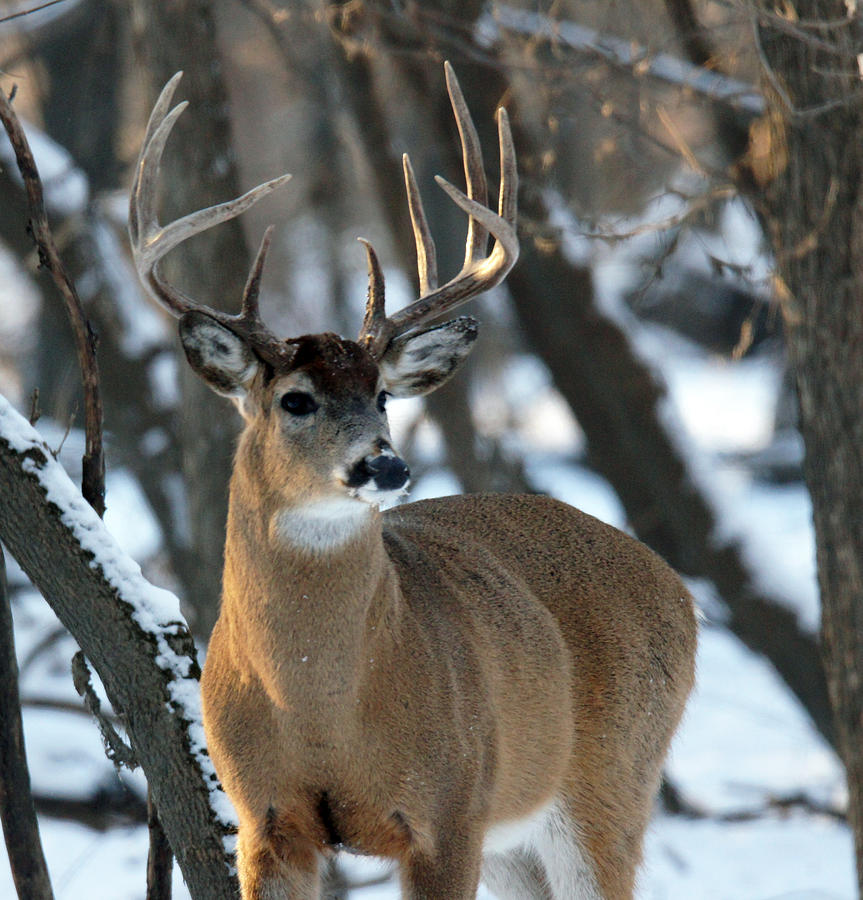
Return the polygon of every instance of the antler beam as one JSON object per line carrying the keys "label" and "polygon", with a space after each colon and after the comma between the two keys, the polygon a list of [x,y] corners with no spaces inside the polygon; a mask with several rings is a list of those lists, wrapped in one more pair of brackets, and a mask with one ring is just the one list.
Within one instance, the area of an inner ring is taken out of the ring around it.
{"label": "antler beam", "polygon": [[177,120],[188,104],[184,101],[170,110],[172,98],[183,72],[178,72],[165,85],[151,113],[137,165],[130,199],[129,232],[133,256],[140,279],[154,299],[177,318],[192,310],[203,311],[222,324],[250,340],[261,357],[273,361],[282,359],[289,349],[267,327],[260,318],[258,310],[258,292],[262,270],[273,230],[267,228],[246,286],[241,313],[235,316],[215,310],[195,301],[174,285],[168,284],[159,274],[158,263],[167,253],[189,237],[236,217],[289,180],[292,175],[286,174],[259,185],[238,198],[194,212],[166,225],[159,224],[157,212],[157,187],[162,156],[169,136]]}
{"label": "antler beam", "polygon": [[[447,86],[461,140],[467,191],[467,195],[437,175],[436,182],[469,217],[465,259],[460,272],[442,286],[438,286],[436,252],[408,154],[403,157],[406,190],[417,251],[420,297],[414,302],[388,318],[384,310],[383,278],[374,250],[365,241],[370,273],[369,300],[359,339],[378,359],[393,339],[444,313],[500,283],[515,264],[519,251],[516,230],[517,200],[517,172],[515,152],[506,111],[501,107],[497,113],[501,175],[497,214],[487,206],[487,188],[482,157],[477,133],[453,69],[447,61],[445,68]],[[492,251],[486,256],[489,234],[495,239]]]}

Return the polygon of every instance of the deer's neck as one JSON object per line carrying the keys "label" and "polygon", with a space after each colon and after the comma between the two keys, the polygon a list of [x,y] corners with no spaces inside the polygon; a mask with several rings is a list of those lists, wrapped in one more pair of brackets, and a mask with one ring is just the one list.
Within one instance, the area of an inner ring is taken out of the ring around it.
{"label": "deer's neck", "polygon": [[367,675],[385,616],[392,622],[393,607],[397,602],[397,581],[383,544],[380,514],[369,508],[344,501],[290,504],[259,489],[252,493],[237,468],[232,482],[226,546],[222,626],[229,630],[231,644],[245,669],[251,668],[277,703],[294,708],[325,701],[332,713],[353,708],[357,689]]}

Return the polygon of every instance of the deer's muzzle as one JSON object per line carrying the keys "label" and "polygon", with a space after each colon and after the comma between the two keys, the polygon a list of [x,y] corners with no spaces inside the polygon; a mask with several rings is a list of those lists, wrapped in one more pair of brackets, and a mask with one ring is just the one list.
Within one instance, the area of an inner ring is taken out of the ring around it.
{"label": "deer's muzzle", "polygon": [[386,450],[379,454],[367,456],[360,460],[351,468],[347,481],[348,486],[353,488],[370,487],[382,491],[397,491],[403,489],[407,484],[410,476],[410,472],[407,464],[390,450]]}

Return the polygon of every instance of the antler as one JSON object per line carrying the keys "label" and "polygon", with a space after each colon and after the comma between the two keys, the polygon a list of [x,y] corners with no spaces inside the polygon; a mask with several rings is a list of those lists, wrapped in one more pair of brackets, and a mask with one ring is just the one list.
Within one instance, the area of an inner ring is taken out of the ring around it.
{"label": "antler", "polygon": [[183,73],[178,71],[165,85],[151,113],[137,166],[130,199],[129,232],[133,256],[140,279],[152,297],[177,318],[192,310],[201,310],[237,334],[247,339],[262,358],[273,363],[283,360],[291,349],[270,331],[259,316],[258,296],[262,271],[272,234],[272,226],[266,230],[244,291],[241,312],[237,315],[230,315],[197,303],[176,287],[165,282],[158,271],[158,263],[168,252],[189,237],[236,217],[291,178],[286,174],[259,185],[236,199],[194,212],[164,226],[158,222],[156,189],[162,155],[172,128],[187,105],[185,101],[169,110],[176,87]]}
{"label": "antler", "polygon": [[[378,359],[394,338],[445,312],[500,283],[515,264],[519,250],[516,232],[517,182],[516,159],[506,111],[501,107],[497,112],[501,172],[498,214],[487,207],[487,188],[478,136],[452,66],[446,61],[445,70],[447,86],[461,140],[467,189],[467,195],[439,176],[435,179],[456,205],[470,215],[464,264],[458,274],[442,286],[438,286],[435,245],[428,226],[411,164],[407,154],[403,158],[407,196],[417,250],[417,261],[420,285],[420,298],[389,318],[385,315],[383,275],[376,255],[370,244],[364,241],[369,264],[369,296],[364,319],[358,340]],[[492,251],[486,255],[489,234],[495,239]]]}

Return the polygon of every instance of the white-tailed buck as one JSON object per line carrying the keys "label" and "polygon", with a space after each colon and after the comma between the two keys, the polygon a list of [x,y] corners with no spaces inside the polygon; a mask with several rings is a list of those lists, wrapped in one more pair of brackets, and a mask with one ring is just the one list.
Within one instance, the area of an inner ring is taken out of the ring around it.
{"label": "white-tailed buck", "polygon": [[421,297],[387,318],[381,269],[369,244],[370,301],[356,342],[327,333],[281,341],[260,321],[257,296],[268,232],[247,284],[241,313],[233,317],[195,303],[159,277],[158,260],[185,238],[238,214],[288,178],[274,179],[240,198],[161,227],[156,214],[156,186],[162,150],[183,104],[168,112],[178,75],[164,89],[150,119],[132,193],[130,230],[138,271],[151,294],[178,317],[182,343],[191,366],[212,388],[235,401],[245,421],[231,480],[221,615],[212,634],[202,680],[205,726],[212,760],[239,817],[238,870],[245,900],[318,899],[322,861],[340,849],[390,858],[399,865],[403,896],[412,900],[474,899],[481,879],[501,898],[562,900],[630,897],[664,757],[692,684],[695,628],[691,598],[676,574],[645,546],[610,526],[548,497],[499,495],[449,497],[379,511],[379,504],[404,492],[410,472],[391,446],[385,399],[426,394],[451,376],[476,338],[476,322],[466,317],[429,327],[429,320],[501,282],[516,260],[516,166],[506,113],[497,112],[502,172],[498,212],[489,209],[478,139],[455,77],[447,65],[447,83],[463,146],[468,194],[437,180],[469,218],[465,264],[458,276],[438,287],[434,247],[409,162],[403,163],[418,255]]}

